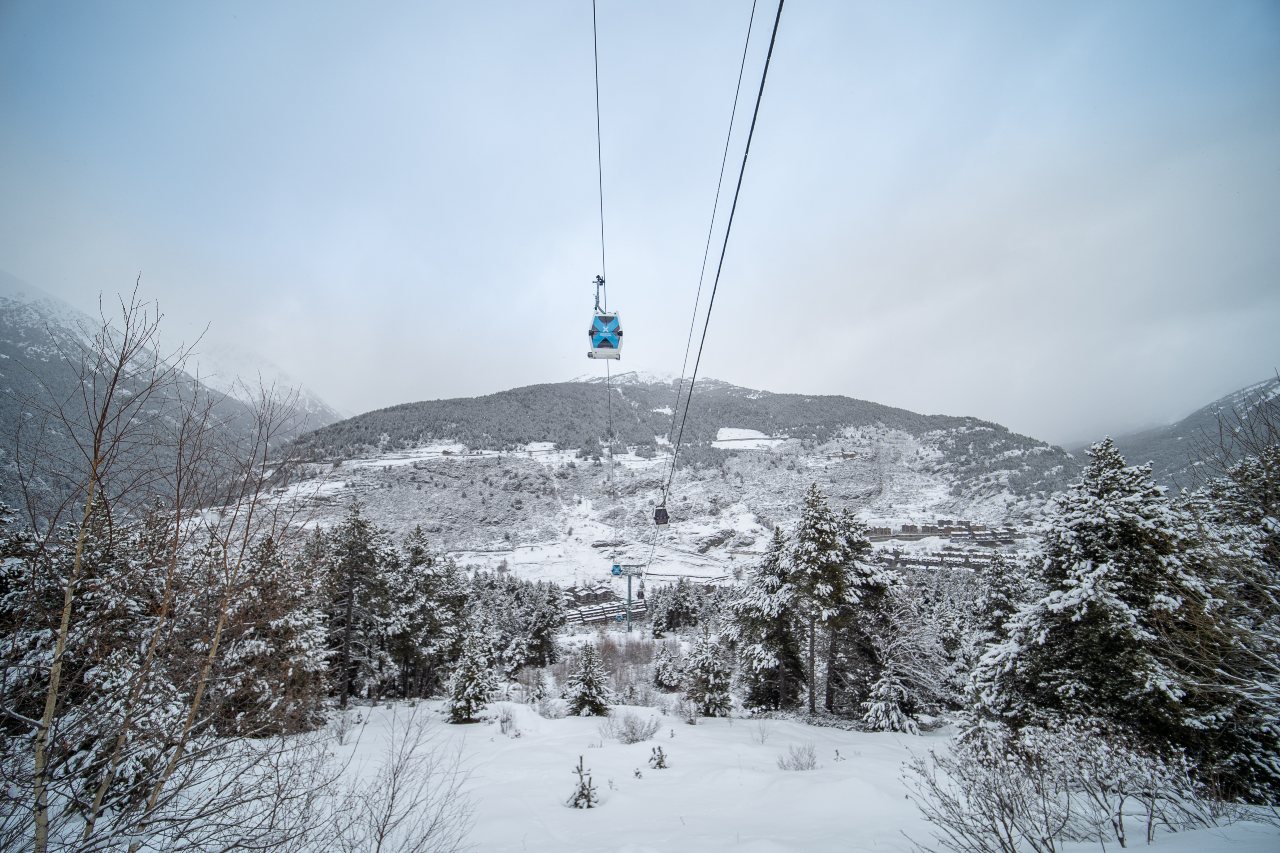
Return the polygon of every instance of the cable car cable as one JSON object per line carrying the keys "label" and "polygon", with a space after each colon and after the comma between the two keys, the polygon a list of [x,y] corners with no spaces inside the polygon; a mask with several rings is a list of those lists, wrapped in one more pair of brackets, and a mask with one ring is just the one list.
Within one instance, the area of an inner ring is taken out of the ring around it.
{"label": "cable car cable", "polygon": [[597,160],[601,255],[601,276],[604,293],[604,308],[607,312],[607,270],[605,260],[605,222],[603,198],[602,148],[601,133],[600,98],[598,51],[598,40],[596,0],[592,1],[593,53],[593,60],[595,91],[595,108],[597,139]]}
{"label": "cable car cable", "polygon": [[674,447],[670,473],[663,494],[669,494],[677,463],[688,413],[690,407],[716,295],[747,164],[761,104],[785,0],[779,0],[770,40],[743,154],[742,160],[723,240],[716,272],[709,300],[698,352],[696,357],[677,440]]}
{"label": "cable car cable", "polygon": [[[598,313],[602,308],[607,312],[607,281],[605,221],[603,194],[602,143],[598,49],[598,33],[596,0],[592,0],[593,60],[596,130],[597,134],[597,167],[601,254],[601,275],[597,278],[596,299],[596,309]],[[606,436],[606,451],[608,455],[607,477],[612,490],[613,472],[613,431],[611,369],[606,359],[606,396],[608,416],[608,430]]]}
{"label": "cable car cable", "polygon": [[669,444],[675,431],[676,419],[679,409],[693,334],[695,327],[713,234],[732,135],[750,41],[756,8],[756,0],[753,0],[732,106],[730,119],[725,141],[711,216],[704,248],[704,256],[701,263],[700,272],[681,370],[676,392],[671,424],[668,431],[668,440]]}
{"label": "cable car cable", "polygon": [[[701,337],[677,438],[673,451],[670,471],[662,491],[664,506],[672,484],[683,439],[684,428],[692,398],[716,295],[739,197],[749,156],[751,143],[756,125],[785,0],[779,0],[766,57],[758,90],[728,219]],[[655,527],[649,558],[646,562],[644,574],[648,573],[654,558],[659,530]],[[749,25],[743,59],[743,68],[752,30]],[[731,139],[733,120],[732,115],[728,134]],[[735,90],[734,115],[739,92]],[[740,87],[742,72],[740,68],[738,87]],[[752,17],[753,22],[755,6],[753,2]],[[726,159],[729,140],[726,139]],[[696,302],[693,322],[696,322]],[[714,229],[714,210],[711,229]],[[717,206],[719,197],[719,185],[717,191]],[[677,410],[679,401],[679,392],[677,392]],[[712,235],[709,231],[708,244]],[[673,409],[673,426],[675,414]]]}

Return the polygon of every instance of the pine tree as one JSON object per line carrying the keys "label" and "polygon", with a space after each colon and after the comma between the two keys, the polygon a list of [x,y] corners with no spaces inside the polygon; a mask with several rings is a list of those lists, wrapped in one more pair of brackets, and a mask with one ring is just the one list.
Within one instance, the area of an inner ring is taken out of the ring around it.
{"label": "pine tree", "polygon": [[677,690],[682,687],[684,680],[685,663],[677,648],[666,644],[660,644],[653,660],[654,682],[655,686],[667,690]]}
{"label": "pine tree", "polygon": [[244,583],[232,600],[218,671],[219,688],[210,707],[217,710],[216,722],[223,731],[252,736],[309,730],[322,721],[322,704],[327,691],[326,674],[328,659],[319,585],[299,563],[288,560],[270,536],[252,548]]}
{"label": "pine tree", "polygon": [[975,675],[981,707],[1017,725],[1064,717],[1094,717],[1133,730],[1149,747],[1160,749],[1182,742],[1187,730],[1186,685],[1160,637],[1163,623],[1194,617],[1189,603],[1199,585],[1184,566],[1185,526],[1151,478],[1148,466],[1128,467],[1109,439],[1093,446],[1082,480],[1059,504],[1059,516],[1043,542],[1044,557],[1037,581],[1044,591],[1038,599],[1024,606],[1006,623],[1007,637],[986,652]]}
{"label": "pine tree", "polygon": [[825,705],[831,709],[838,686],[830,682],[831,676],[841,674],[838,659],[842,655],[862,659],[874,666],[873,651],[869,643],[860,642],[855,649],[840,641],[839,630],[849,624],[855,604],[876,594],[884,582],[877,572],[863,565],[860,559],[870,547],[862,527],[848,515],[838,519],[815,483],[811,485],[804,499],[799,525],[793,537],[789,553],[790,575],[798,611],[805,622],[809,712],[816,713],[818,681],[817,663],[820,626],[827,635],[827,679]]}
{"label": "pine tree", "polygon": [[340,707],[345,709],[351,696],[368,696],[378,691],[393,675],[393,664],[387,649],[387,635],[391,622],[389,550],[384,540],[385,534],[364,517],[359,504],[353,504],[344,520],[327,535],[328,611],[329,634],[335,669],[332,680],[338,692]]}
{"label": "pine tree", "polygon": [[566,686],[564,697],[568,702],[568,713],[579,716],[607,716],[609,712],[609,704],[613,699],[611,691],[607,684],[608,678],[595,646],[586,642],[581,649],[578,669],[570,677]]}
{"label": "pine tree", "polygon": [[573,770],[577,778],[574,791],[566,802],[569,807],[579,809],[589,809],[595,807],[599,802],[597,792],[591,777],[590,770],[584,767],[584,760],[581,755],[579,763]]}
{"label": "pine tree", "polygon": [[916,722],[905,709],[912,704],[912,698],[896,672],[891,668],[885,668],[871,690],[869,698],[862,703],[864,714],[863,721],[872,730],[915,734],[919,731]]}
{"label": "pine tree", "polygon": [[908,662],[904,657],[921,649],[904,640],[903,632],[918,633],[918,624],[893,618],[892,614],[913,614],[912,602],[899,600],[906,594],[896,573],[868,560],[872,547],[864,524],[845,508],[838,518],[841,548],[843,604],[827,621],[828,632],[824,707],[831,712],[855,713],[868,697],[892,657],[904,672]]}
{"label": "pine tree", "polygon": [[732,672],[724,650],[707,634],[703,634],[689,656],[685,679],[685,698],[694,705],[699,715],[714,717],[728,716],[732,706],[730,691]]}
{"label": "pine tree", "polygon": [[1018,561],[997,553],[989,563],[978,567],[975,580],[978,587],[978,595],[974,606],[975,612],[973,621],[976,638],[984,645],[997,641],[1004,636],[1006,622],[1012,617],[1028,593],[1026,578],[1027,568]]}
{"label": "pine tree", "polygon": [[1188,747],[1205,776],[1212,776],[1225,795],[1263,803],[1280,801],[1280,660],[1280,446],[1271,443],[1225,467],[1223,475],[1183,501],[1184,510],[1194,519],[1197,540],[1189,558],[1204,583],[1206,596],[1195,601],[1204,617],[1166,623],[1163,640],[1178,656],[1178,663],[1188,671],[1192,685],[1186,704],[1199,708],[1201,738]]}
{"label": "pine tree", "polygon": [[786,539],[780,527],[775,529],[770,545],[761,562],[750,570],[736,597],[730,602],[727,636],[736,647],[743,681],[746,687],[746,702],[749,706],[772,709],[792,708],[798,705],[806,680],[797,623],[794,614],[795,590],[790,581]]}
{"label": "pine tree", "polygon": [[473,721],[477,712],[491,701],[497,688],[497,682],[491,665],[492,649],[491,641],[479,627],[473,627],[464,639],[462,655],[449,683],[449,704],[450,722],[461,723]]}

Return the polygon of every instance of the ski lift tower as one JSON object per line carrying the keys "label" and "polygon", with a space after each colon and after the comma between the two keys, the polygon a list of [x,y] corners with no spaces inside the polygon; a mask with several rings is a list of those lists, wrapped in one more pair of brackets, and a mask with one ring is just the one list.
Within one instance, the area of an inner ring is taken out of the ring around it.
{"label": "ski lift tower", "polygon": [[629,634],[632,629],[632,588],[633,578],[643,576],[644,564],[627,564],[615,563],[611,566],[610,573],[616,577],[626,576],[627,581],[626,630]]}

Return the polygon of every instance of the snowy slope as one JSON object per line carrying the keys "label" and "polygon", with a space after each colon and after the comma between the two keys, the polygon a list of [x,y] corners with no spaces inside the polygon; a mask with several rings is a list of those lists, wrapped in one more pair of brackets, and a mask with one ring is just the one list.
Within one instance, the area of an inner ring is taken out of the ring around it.
{"label": "snowy slope", "polygon": [[[911,840],[930,842],[929,825],[921,819],[901,779],[901,766],[913,753],[946,746],[947,734],[912,736],[816,728],[791,720],[702,719],[693,727],[654,708],[619,708],[662,720],[655,740],[628,745],[600,736],[598,718],[542,719],[524,704],[500,703],[488,711],[489,721],[473,725],[433,725],[439,744],[461,750],[463,766],[471,771],[467,788],[476,812],[470,841],[479,852],[548,851],[559,853],[709,853],[720,850],[759,853],[902,853],[916,849]],[[1158,837],[1155,853],[1270,853],[1280,848],[1280,828],[1240,823],[1229,827]],[[339,759],[352,756],[351,769],[368,779],[380,768],[393,714],[408,715],[408,707],[372,708]],[[564,806],[577,778],[571,771],[581,755],[602,798],[598,808],[578,811]],[[819,767],[810,771],[786,771],[777,767],[777,757],[806,744],[814,745]],[[519,737],[504,736],[492,719],[500,706],[513,712]],[[668,757],[668,770],[650,770],[647,761],[654,746],[661,746]],[[439,703],[424,703],[421,711],[441,720]],[[1066,845],[1065,853],[1100,850],[1097,845]]]}

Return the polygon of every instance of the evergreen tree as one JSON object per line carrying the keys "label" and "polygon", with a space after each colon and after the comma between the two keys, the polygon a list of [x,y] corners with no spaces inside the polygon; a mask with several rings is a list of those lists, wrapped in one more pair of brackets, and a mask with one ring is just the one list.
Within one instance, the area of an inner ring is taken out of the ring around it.
{"label": "evergreen tree", "polygon": [[253,736],[308,730],[322,721],[322,705],[327,692],[326,673],[328,662],[319,582],[305,571],[305,564],[288,561],[270,536],[252,548],[244,583],[232,599],[218,667],[219,688],[211,704],[216,709],[218,726],[224,731]]}
{"label": "evergreen tree", "polygon": [[492,642],[479,627],[473,627],[464,640],[462,655],[449,683],[449,710],[451,723],[473,722],[477,712],[491,701],[497,688],[497,681],[491,665],[492,653]]}
{"label": "evergreen tree", "polygon": [[656,588],[650,593],[647,605],[652,621],[654,638],[659,638],[670,632],[698,625],[700,612],[703,606],[703,597],[697,587],[686,578],[680,578],[676,583]]}
{"label": "evergreen tree", "polygon": [[702,716],[720,717],[729,715],[732,706],[730,691],[732,671],[724,650],[707,634],[703,634],[690,654],[685,677],[685,698],[694,705],[698,714]]}
{"label": "evergreen tree", "polygon": [[678,649],[666,644],[660,644],[653,660],[654,680],[655,686],[667,690],[680,690],[684,682],[685,662],[679,653]]}
{"label": "evergreen tree", "polygon": [[814,482],[805,496],[799,525],[793,537],[790,550],[791,582],[794,589],[797,610],[804,621],[809,713],[816,713],[818,680],[817,664],[819,640],[818,628],[833,629],[840,617],[848,615],[848,607],[856,598],[847,569],[849,543],[846,532]]}
{"label": "evergreen tree", "polygon": [[1082,480],[1060,501],[1059,516],[1043,542],[1044,557],[1037,581],[1044,591],[1038,599],[1024,606],[1006,623],[1007,637],[986,652],[975,674],[981,707],[1017,725],[1069,717],[1094,717],[1132,730],[1149,747],[1160,749],[1184,742],[1190,720],[1184,701],[1187,685],[1174,664],[1172,652],[1161,639],[1164,624],[1199,617],[1190,603],[1199,586],[1183,562],[1188,543],[1182,521],[1151,479],[1148,466],[1128,467],[1109,439],[1093,446]]}
{"label": "evergreen tree", "polygon": [[891,612],[914,615],[917,611],[909,601],[900,600],[905,594],[897,574],[868,560],[872,548],[865,526],[846,509],[838,517],[841,550],[840,557],[843,574],[841,580],[843,603],[826,620],[828,630],[824,708],[830,712],[856,713],[868,697],[891,656],[898,656],[897,662],[905,672],[908,662],[903,656],[921,649],[905,641],[904,632],[917,633],[919,629],[914,620],[893,619]]}
{"label": "evergreen tree", "polygon": [[978,592],[974,607],[975,612],[973,621],[975,638],[984,645],[997,641],[1004,636],[1006,623],[1015,613],[1028,594],[1026,575],[1027,568],[1018,561],[997,552],[990,563],[979,567],[976,573]]}
{"label": "evergreen tree", "polygon": [[730,603],[727,635],[736,647],[748,706],[772,709],[792,708],[798,705],[806,681],[798,628],[794,614],[795,590],[790,581],[786,539],[781,528],[775,528],[770,545],[761,562],[750,570],[738,594]]}
{"label": "evergreen tree", "polygon": [[565,689],[564,698],[568,701],[568,713],[579,716],[608,716],[609,704],[613,699],[612,692],[608,686],[608,678],[595,646],[586,642],[581,648],[578,668],[570,677]]}
{"label": "evergreen tree", "polygon": [[903,732],[916,735],[918,729],[917,725],[906,709],[913,705],[913,699],[897,672],[886,666],[871,689],[869,698],[861,704],[864,710],[863,721],[870,729],[880,731]]}
{"label": "evergreen tree", "polygon": [[385,543],[385,534],[364,517],[359,504],[353,504],[344,520],[325,537],[327,544],[329,642],[334,652],[333,663],[336,668],[332,679],[338,692],[340,707],[345,708],[351,696],[368,696],[378,691],[393,675],[393,663],[389,655],[387,634],[391,624],[389,577],[390,550]]}
{"label": "evergreen tree", "polygon": [[1196,543],[1189,558],[1203,580],[1207,594],[1195,602],[1206,618],[1166,623],[1163,641],[1178,654],[1178,663],[1188,671],[1192,687],[1185,703],[1199,707],[1201,737],[1189,748],[1206,776],[1213,776],[1226,795],[1263,803],[1280,801],[1280,446],[1272,444],[1225,467],[1225,474],[1184,500],[1184,507],[1195,523]]}

